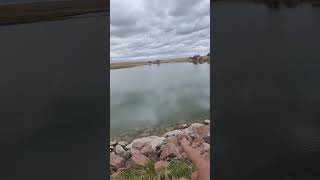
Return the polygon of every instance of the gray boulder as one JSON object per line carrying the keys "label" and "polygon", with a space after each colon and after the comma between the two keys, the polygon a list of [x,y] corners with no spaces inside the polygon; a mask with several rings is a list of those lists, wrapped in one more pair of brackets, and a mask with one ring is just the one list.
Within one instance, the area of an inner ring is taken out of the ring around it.
{"label": "gray boulder", "polygon": [[124,156],[126,152],[121,145],[117,144],[119,145],[116,145],[115,150],[116,154],[121,155],[119,156]]}
{"label": "gray boulder", "polygon": [[181,130],[175,130],[168,132],[163,136],[167,138],[168,137],[174,137],[180,134],[183,134],[183,131]]}

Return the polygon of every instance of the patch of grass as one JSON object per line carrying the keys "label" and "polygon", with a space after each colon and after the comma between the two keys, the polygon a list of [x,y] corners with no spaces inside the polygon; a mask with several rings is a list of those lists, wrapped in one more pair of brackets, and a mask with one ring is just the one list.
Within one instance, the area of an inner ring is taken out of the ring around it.
{"label": "patch of grass", "polygon": [[168,167],[167,168],[167,169],[172,177],[175,178],[181,178],[183,177],[190,178],[192,173],[195,169],[194,165],[189,161],[185,160],[174,160],[170,162]]}
{"label": "patch of grass", "polygon": [[119,179],[124,180],[153,180],[176,179],[184,177],[187,178],[191,178],[191,174],[195,169],[194,165],[189,161],[185,160],[171,160],[167,168],[164,169],[159,172],[155,172],[154,165],[155,165],[155,161],[148,161],[148,162],[145,167],[143,166],[136,166],[125,170],[119,174]]}
{"label": "patch of grass", "polygon": [[145,167],[143,166],[137,166],[127,169],[120,173],[119,178],[119,179],[124,180],[152,180],[154,179],[156,175],[154,167],[155,163],[155,161],[148,161]]}

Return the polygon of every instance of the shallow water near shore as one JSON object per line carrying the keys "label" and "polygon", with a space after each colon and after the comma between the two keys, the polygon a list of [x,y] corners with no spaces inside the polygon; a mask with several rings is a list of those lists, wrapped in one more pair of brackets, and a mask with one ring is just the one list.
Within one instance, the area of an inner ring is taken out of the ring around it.
{"label": "shallow water near shore", "polygon": [[148,65],[122,69],[110,70],[110,118],[111,136],[125,132],[145,128],[157,127],[181,122],[188,122],[203,118],[209,118],[210,104],[210,64],[207,63],[195,65],[191,63],[174,63],[172,64]]}

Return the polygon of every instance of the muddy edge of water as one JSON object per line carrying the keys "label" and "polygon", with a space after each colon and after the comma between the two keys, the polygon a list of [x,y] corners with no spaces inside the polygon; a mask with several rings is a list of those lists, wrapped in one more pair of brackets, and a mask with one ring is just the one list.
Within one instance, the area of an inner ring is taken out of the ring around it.
{"label": "muddy edge of water", "polygon": [[194,123],[204,123],[202,122],[206,119],[210,119],[210,117],[204,117],[196,120],[185,122],[178,122],[170,124],[166,124],[160,125],[156,127],[144,128],[137,128],[129,130],[125,132],[118,133],[110,136],[110,141],[122,141],[131,142],[135,139],[143,137],[154,136],[162,136],[166,133],[173,130],[177,129],[180,125],[185,124],[189,126],[190,125]]}

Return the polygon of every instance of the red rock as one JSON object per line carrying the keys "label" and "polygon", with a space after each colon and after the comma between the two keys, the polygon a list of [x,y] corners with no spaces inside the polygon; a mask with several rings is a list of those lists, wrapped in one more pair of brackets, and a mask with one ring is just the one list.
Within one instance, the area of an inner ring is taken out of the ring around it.
{"label": "red rock", "polygon": [[194,133],[196,128],[197,128],[205,125],[198,123],[194,123],[192,124],[187,128],[183,130],[186,132],[193,133]]}
{"label": "red rock", "polygon": [[190,144],[192,141],[192,136],[191,138],[190,134],[186,133],[181,134],[177,135],[177,140],[180,141],[184,138],[187,138],[185,139],[189,140]]}
{"label": "red rock", "polygon": [[110,158],[110,165],[117,169],[118,169],[122,167],[124,167],[125,163],[125,159],[120,156],[113,153],[111,153]]}
{"label": "red rock", "polygon": [[200,126],[195,128],[195,133],[196,137],[203,137],[207,136],[208,132],[209,132],[209,128],[206,126]]}
{"label": "red rock", "polygon": [[149,159],[144,155],[139,153],[135,154],[131,157],[132,162],[133,162],[138,165],[145,166],[145,165]]}
{"label": "red rock", "polygon": [[157,161],[158,161],[159,157],[159,154],[157,152],[153,151],[149,153],[148,153],[147,157],[152,160]]}
{"label": "red rock", "polygon": [[130,161],[126,161],[125,167],[128,169],[134,167],[136,165],[133,161],[129,160]]}
{"label": "red rock", "polygon": [[[126,147],[129,149],[133,149],[131,145],[137,142],[144,143],[150,143],[154,151],[157,147],[162,145],[163,144],[163,140],[165,139],[164,137],[152,136],[147,136],[149,137],[144,137],[133,140],[131,144],[130,144]],[[141,147],[135,147],[139,149],[141,149],[143,146],[142,144],[142,147],[139,145]]]}
{"label": "red rock", "polygon": [[148,144],[149,143],[140,142],[136,142],[132,144],[132,148],[137,150],[141,150],[144,146]]}
{"label": "red rock", "polygon": [[162,160],[168,157],[176,157],[180,158],[181,156],[181,155],[177,146],[172,143],[168,143],[164,145],[163,145],[161,149],[161,153],[160,158]]}
{"label": "red rock", "polygon": [[147,145],[143,146],[142,150],[141,148],[141,153],[145,155],[146,155],[153,151],[151,144],[145,144]]}
{"label": "red rock", "polygon": [[164,161],[162,160],[155,163],[155,171],[158,172],[163,169],[167,168],[169,164],[167,161]]}

